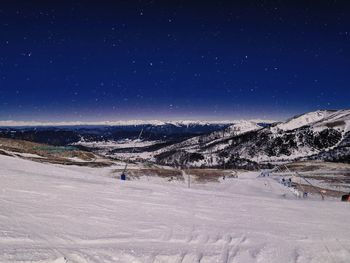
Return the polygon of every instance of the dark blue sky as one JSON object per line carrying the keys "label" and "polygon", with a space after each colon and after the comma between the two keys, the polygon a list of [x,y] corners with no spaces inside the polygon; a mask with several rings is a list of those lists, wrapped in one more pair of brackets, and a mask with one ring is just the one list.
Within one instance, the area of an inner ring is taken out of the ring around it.
{"label": "dark blue sky", "polygon": [[47,121],[70,120],[167,119],[198,119],[281,118],[307,111],[322,109],[350,108],[350,4],[346,1],[153,1],[97,1],[93,4],[86,1],[60,1],[54,4],[47,1],[3,1],[0,10],[0,120],[43,120]]}

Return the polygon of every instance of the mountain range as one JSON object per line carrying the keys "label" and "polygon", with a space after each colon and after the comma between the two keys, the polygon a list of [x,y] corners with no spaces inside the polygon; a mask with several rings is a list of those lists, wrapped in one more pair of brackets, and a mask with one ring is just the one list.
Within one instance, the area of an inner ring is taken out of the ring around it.
{"label": "mountain range", "polygon": [[[80,149],[97,153],[115,159],[130,159],[174,166],[257,169],[264,167],[271,167],[280,163],[303,160],[322,160],[340,162],[350,162],[350,110],[320,110],[296,116],[282,122],[277,122],[258,120],[224,121],[220,122],[186,121],[167,122],[157,121],[140,121],[97,123],[55,123],[41,125],[33,123],[17,123],[12,126],[10,122],[0,122],[0,137],[24,140],[60,146],[72,145]],[[137,138],[142,130],[141,139]]]}

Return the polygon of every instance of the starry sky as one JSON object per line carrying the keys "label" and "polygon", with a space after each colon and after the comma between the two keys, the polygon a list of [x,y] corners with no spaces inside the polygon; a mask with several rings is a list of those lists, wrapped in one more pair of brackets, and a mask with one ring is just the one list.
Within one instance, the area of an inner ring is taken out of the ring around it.
{"label": "starry sky", "polygon": [[120,1],[38,1],[2,1],[0,8],[0,120],[75,121],[92,121],[140,119],[195,119],[212,120],[254,118],[281,119],[304,112],[321,109],[350,108],[350,1],[189,1],[124,0]]}

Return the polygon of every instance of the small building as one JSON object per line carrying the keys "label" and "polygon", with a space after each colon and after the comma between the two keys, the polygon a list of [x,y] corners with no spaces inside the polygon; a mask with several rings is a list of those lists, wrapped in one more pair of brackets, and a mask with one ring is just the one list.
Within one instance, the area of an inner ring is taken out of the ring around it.
{"label": "small building", "polygon": [[350,192],[349,194],[343,195],[341,199],[341,201],[348,202],[350,202]]}

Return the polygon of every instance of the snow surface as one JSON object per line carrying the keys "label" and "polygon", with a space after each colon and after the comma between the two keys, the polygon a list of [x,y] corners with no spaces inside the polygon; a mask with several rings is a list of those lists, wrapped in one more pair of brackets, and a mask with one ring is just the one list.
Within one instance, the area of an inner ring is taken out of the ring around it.
{"label": "snow surface", "polygon": [[257,178],[258,173],[240,173],[238,179],[225,179],[221,183],[193,184],[191,189],[186,188],[186,182],[169,183],[159,178],[136,181],[120,181],[110,177],[111,168],[93,168],[36,163],[18,158],[5,156],[0,156],[0,262],[178,262],[254,262],[267,263],[296,262],[300,263],[349,262],[350,256],[350,245],[349,204],[340,202],[296,199],[292,193],[271,178]]}

